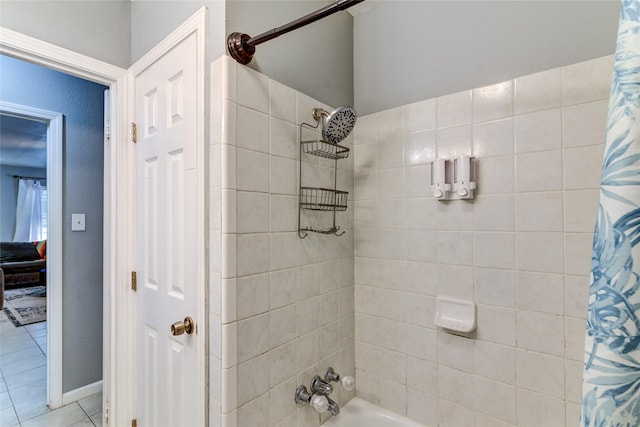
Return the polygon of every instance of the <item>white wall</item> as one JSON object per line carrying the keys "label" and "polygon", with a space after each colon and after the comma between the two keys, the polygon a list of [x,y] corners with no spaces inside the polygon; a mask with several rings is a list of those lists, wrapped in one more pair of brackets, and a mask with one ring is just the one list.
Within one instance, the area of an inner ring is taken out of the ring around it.
{"label": "white wall", "polygon": [[65,0],[47,1],[0,0],[0,26],[40,39],[126,69],[131,62],[130,34],[131,30],[130,19],[130,2],[126,0],[69,1]]}
{"label": "white wall", "polygon": [[[2,73],[0,84],[0,100],[62,113],[64,117],[63,180],[63,285],[63,393],[102,379],[102,304],[103,180],[103,134],[104,86],[76,78],[35,65],[0,55],[0,66]],[[87,232],[71,232],[71,213],[86,213]]]}
{"label": "white wall", "polygon": [[367,0],[370,8],[354,17],[354,76],[355,106],[360,114],[366,114],[421,100],[495,83],[521,76],[610,54],[614,52],[620,6],[619,1],[392,1],[382,2]]}
{"label": "white wall", "polygon": [[[528,425],[541,426],[578,425],[592,241],[598,200],[606,117],[613,61],[611,56],[551,70],[490,86],[414,103],[362,117],[356,127],[355,146],[356,355],[357,395],[428,425]],[[437,202],[430,194],[430,161],[464,154],[478,157],[477,199],[470,201]],[[456,336],[434,327],[435,299],[438,294],[477,302],[477,330],[469,337]]]}
{"label": "white wall", "polygon": [[[338,215],[337,223],[347,233],[341,237],[311,233],[303,240],[297,235],[298,151],[298,124],[303,121],[312,122],[311,111],[321,103],[226,57],[213,65],[212,124],[212,184],[211,271],[220,272],[221,284],[211,282],[211,343],[210,366],[220,366],[220,372],[212,372],[211,413],[222,417],[223,425],[270,427],[300,426],[311,427],[320,425],[320,417],[308,405],[297,409],[292,395],[299,384],[308,386],[313,375],[322,375],[330,365],[343,375],[354,374],[353,317],[353,210]],[[333,161],[303,154],[303,185],[329,187],[333,182]],[[353,161],[351,157],[338,163],[338,188],[353,192]],[[325,212],[306,212],[302,223],[326,224],[332,214]],[[342,392],[337,386],[332,398],[342,405],[353,396],[353,392]],[[318,137],[313,131],[308,137]]]}

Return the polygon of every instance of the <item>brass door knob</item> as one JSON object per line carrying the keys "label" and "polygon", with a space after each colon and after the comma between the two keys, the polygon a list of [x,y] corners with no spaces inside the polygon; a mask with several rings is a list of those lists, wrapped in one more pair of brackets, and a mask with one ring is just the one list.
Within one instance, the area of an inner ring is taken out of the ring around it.
{"label": "brass door knob", "polygon": [[189,315],[183,320],[185,321],[180,321],[176,322],[171,325],[171,331],[172,335],[176,336],[184,334],[184,333],[191,334],[195,331],[195,324],[193,320]]}

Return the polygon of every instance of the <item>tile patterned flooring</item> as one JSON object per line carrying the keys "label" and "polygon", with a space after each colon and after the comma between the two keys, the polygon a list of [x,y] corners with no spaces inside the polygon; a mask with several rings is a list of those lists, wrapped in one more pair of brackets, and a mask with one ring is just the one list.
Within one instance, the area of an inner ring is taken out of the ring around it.
{"label": "tile patterned flooring", "polygon": [[49,427],[66,426],[83,427],[102,426],[102,393],[96,394],[53,411],[49,410],[46,403],[46,322],[39,323],[16,328],[0,310],[0,426],[5,427],[19,426],[26,427],[45,426]]}

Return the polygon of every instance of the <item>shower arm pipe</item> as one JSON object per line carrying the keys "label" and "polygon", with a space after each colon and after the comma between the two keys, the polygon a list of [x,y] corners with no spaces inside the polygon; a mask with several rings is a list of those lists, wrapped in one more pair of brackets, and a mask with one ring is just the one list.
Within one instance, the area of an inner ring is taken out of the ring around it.
{"label": "shower arm pipe", "polygon": [[279,36],[309,24],[355,5],[365,0],[336,0],[335,2],[284,25],[265,32],[253,37],[243,33],[237,32],[231,33],[227,39],[227,47],[230,55],[238,62],[245,64],[249,63],[252,59],[255,52],[255,46],[273,39]]}

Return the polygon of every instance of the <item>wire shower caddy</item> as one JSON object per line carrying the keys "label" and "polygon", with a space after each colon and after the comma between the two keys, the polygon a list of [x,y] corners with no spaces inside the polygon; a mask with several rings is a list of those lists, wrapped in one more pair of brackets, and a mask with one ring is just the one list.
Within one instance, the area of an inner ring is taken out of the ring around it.
{"label": "wire shower caddy", "polygon": [[[320,135],[314,140],[303,140],[303,129],[317,130],[318,124],[314,126],[303,122],[300,127],[299,180],[300,184],[299,193],[298,232],[299,238],[306,238],[309,232],[324,234],[333,234],[339,236],[343,235],[345,231],[340,232],[340,227],[336,225],[336,212],[345,211],[347,207],[348,192],[337,190],[337,160],[348,158],[350,150],[346,147],[320,139]],[[302,169],[303,165],[302,156],[303,153],[329,159],[335,160],[334,169],[334,188],[312,187],[302,185]],[[310,226],[304,227],[301,224],[301,209],[320,211],[327,211],[333,213],[333,218],[332,227],[327,229],[318,229]]]}

